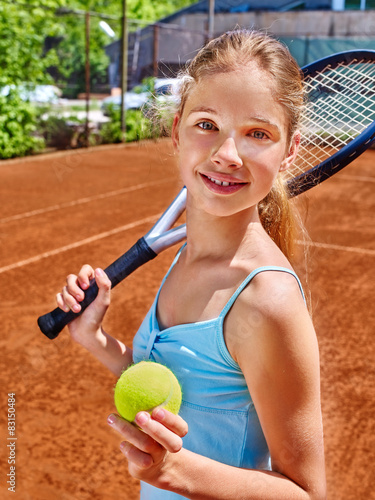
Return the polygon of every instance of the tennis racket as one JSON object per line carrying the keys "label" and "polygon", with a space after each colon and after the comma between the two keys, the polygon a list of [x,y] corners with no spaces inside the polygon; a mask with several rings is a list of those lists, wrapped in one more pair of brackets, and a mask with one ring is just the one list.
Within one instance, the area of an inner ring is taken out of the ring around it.
{"label": "tennis racket", "polygon": [[[300,129],[302,137],[299,154],[289,178],[286,180],[290,196],[293,197],[310,189],[330,177],[350,163],[367,149],[375,140],[375,51],[363,51],[339,52],[302,68],[307,98]],[[165,249],[186,238],[186,225],[173,227],[185,209],[186,197],[186,188],[183,188],[176,198],[148,233],[137,241],[135,245],[105,270],[114,287],[139,267],[154,258]],[[38,319],[39,328],[50,339],[56,338],[62,329],[86,309],[99,292],[94,279],[81,302],[81,312],[77,314],[71,311],[67,313],[58,308]]]}

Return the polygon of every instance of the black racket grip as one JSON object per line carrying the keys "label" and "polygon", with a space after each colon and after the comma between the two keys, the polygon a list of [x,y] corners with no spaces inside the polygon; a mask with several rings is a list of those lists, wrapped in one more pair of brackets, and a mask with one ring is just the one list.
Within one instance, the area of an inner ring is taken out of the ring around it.
{"label": "black racket grip", "polygon": [[[109,278],[112,284],[112,288],[142,265],[156,257],[157,254],[150,248],[143,237],[142,237],[124,254],[106,268],[105,271]],[[38,318],[38,324],[40,329],[48,338],[52,340],[56,338],[65,326],[75,319],[91,304],[98,294],[98,288],[94,279],[89,287],[85,292],[85,296],[84,301],[80,302],[81,310],[78,314],[71,311],[67,313],[58,308]]]}

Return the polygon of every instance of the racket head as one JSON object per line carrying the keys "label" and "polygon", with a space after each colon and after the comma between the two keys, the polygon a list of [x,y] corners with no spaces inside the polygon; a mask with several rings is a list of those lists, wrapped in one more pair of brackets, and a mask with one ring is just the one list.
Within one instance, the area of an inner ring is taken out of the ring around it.
{"label": "racket head", "polygon": [[367,50],[356,50],[337,53],[314,62],[302,68],[306,93],[306,105],[300,122],[301,141],[299,154],[291,171],[291,177],[287,180],[288,190],[291,197],[295,196],[304,192],[330,177],[350,163],[372,145],[375,139],[375,51]]}

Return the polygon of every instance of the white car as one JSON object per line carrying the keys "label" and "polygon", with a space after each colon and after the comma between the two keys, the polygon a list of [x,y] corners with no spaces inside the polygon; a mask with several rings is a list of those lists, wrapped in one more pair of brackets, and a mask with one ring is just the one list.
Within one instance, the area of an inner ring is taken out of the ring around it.
{"label": "white car", "polygon": [[[148,96],[148,92],[137,93],[133,91],[128,91],[125,95],[125,109],[137,109],[141,108],[146,101]],[[119,95],[106,97],[101,104],[101,108],[104,114],[108,115],[111,109],[116,110],[120,109],[121,103],[121,95]]]}
{"label": "white car", "polygon": [[[178,79],[172,78],[168,79],[164,77],[159,79],[155,79],[154,88],[154,94],[157,99],[164,100],[171,96],[174,88],[178,83]],[[136,92],[133,90],[125,93],[125,109],[140,109],[150,100],[151,96],[149,91]],[[102,101],[101,108],[104,114],[108,116],[110,107],[115,110],[120,109],[121,103],[121,95],[116,96],[111,96],[106,98]]]}
{"label": "white car", "polygon": [[155,92],[155,97],[162,100],[171,98],[175,99],[174,95],[178,89],[179,83],[179,79],[173,78],[168,79],[157,79],[154,86]]}
{"label": "white car", "polygon": [[20,85],[8,85],[4,87],[0,90],[0,95],[7,96],[12,89],[17,89],[18,93],[22,100],[35,103],[46,103],[51,104],[58,103],[60,99],[62,93],[60,89],[53,85],[33,85],[24,84]]}

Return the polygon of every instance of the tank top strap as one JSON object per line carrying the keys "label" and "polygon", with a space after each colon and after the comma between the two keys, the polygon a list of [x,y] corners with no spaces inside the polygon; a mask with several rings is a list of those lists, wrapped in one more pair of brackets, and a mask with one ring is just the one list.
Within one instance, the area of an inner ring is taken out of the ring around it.
{"label": "tank top strap", "polygon": [[169,275],[179,259],[182,252],[182,251],[186,245],[186,242],[185,242],[178,251],[171,264],[170,267],[164,277],[159,288],[158,294],[159,296],[160,291]]}
{"label": "tank top strap", "polygon": [[283,272],[290,274],[295,277],[302,295],[304,301],[306,302],[305,296],[302,285],[298,277],[295,272],[287,268],[276,266],[264,266],[255,269],[248,275],[233,294],[221,312],[220,317],[225,317],[234,303],[237,298],[244,289],[251,281],[254,277],[262,272],[270,271],[274,271]]}

